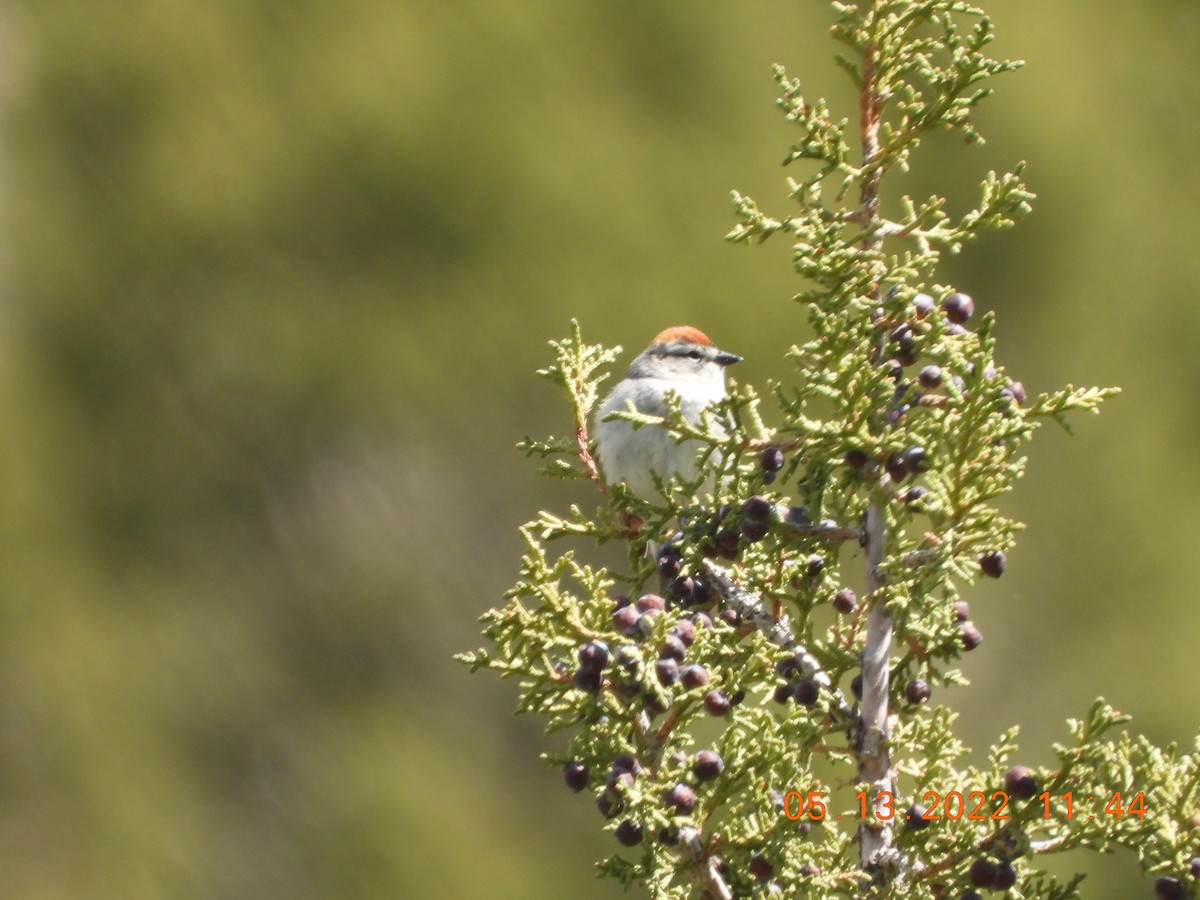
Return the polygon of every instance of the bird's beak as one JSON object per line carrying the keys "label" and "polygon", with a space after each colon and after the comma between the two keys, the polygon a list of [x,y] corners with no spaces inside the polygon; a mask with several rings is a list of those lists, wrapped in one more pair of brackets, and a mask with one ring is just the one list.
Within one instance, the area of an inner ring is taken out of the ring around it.
{"label": "bird's beak", "polygon": [[723,366],[727,366],[742,361],[742,357],[728,352],[721,351],[714,357],[714,361]]}

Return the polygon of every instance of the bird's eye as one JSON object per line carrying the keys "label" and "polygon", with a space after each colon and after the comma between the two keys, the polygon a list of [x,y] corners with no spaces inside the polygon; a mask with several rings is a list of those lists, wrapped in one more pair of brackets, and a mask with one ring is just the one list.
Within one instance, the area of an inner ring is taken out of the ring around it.
{"label": "bird's eye", "polygon": [[693,349],[694,350],[689,350],[686,354],[687,357],[694,360],[699,360],[703,358],[702,351]]}

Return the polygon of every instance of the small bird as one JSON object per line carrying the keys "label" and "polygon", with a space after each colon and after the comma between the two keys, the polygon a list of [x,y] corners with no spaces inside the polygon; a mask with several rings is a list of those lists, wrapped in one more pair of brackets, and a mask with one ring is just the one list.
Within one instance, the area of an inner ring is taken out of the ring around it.
{"label": "small bird", "polygon": [[694,479],[698,474],[696,464],[700,443],[692,439],[677,444],[665,428],[649,425],[635,429],[630,421],[619,419],[604,420],[613,412],[626,410],[631,402],[636,412],[662,417],[667,414],[666,395],[672,391],[678,396],[684,416],[692,423],[699,421],[702,410],[726,396],[725,367],[742,360],[739,356],[718,349],[704,333],[691,326],[676,326],[660,332],[646,349],[634,359],[626,375],[603,401],[596,412],[594,433],[598,459],[606,484],[624,482],[631,492],[644,500],[657,496],[650,472],[656,472],[664,480],[677,473],[686,479]]}

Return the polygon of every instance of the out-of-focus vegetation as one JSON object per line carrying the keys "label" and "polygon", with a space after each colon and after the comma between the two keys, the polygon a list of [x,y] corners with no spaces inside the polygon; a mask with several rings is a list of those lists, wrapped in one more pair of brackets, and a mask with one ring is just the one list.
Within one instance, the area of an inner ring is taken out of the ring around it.
{"label": "out-of-focus vegetation", "polygon": [[[522,435],[564,430],[563,408],[532,372],[575,315],[589,338],[637,349],[662,326],[691,321],[748,359],[736,376],[759,383],[787,374],[780,354],[803,334],[785,247],[727,247],[731,187],[786,212],[780,160],[792,135],[774,108],[769,64],[780,61],[833,100],[848,94],[830,60],[825,3],[773,0],[713,3],[239,0],[150,0],[97,4],[15,0],[0,17],[3,302],[0,322],[0,891],[5,897],[606,897],[587,865],[609,847],[595,811],[535,760],[547,744],[532,721],[510,718],[511,686],[467,675],[448,656],[478,643],[475,619],[511,581],[519,548],[514,527],[539,507],[589,497],[539,482],[511,447]],[[1192,0],[992,2],[1000,53],[1030,61],[983,109],[984,148],[932,143],[914,160],[913,193],[970,187],[984,171],[1026,159],[1037,211],[1019,230],[967,249],[946,276],[998,314],[1006,367],[1035,391],[1070,381],[1124,386],[1101,418],[1040,439],[1010,512],[1030,523],[1002,581],[979,588],[971,609],[986,638],[958,702],[975,745],[1020,722],[1030,762],[1040,763],[1095,694],[1103,694],[1156,740],[1189,742],[1196,729],[1194,586],[1200,579],[1200,428],[1197,282],[1200,8]],[[1088,897],[1124,897],[1141,890],[1130,859],[1102,860]]]}

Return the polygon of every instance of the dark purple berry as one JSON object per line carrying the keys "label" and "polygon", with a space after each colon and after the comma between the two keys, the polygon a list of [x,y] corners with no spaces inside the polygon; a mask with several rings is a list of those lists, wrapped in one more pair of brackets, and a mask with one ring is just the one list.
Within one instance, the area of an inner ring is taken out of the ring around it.
{"label": "dark purple berry", "polygon": [[697,664],[693,664],[684,667],[680,673],[680,680],[682,685],[687,689],[693,689],[704,686],[708,683],[709,679],[708,672],[703,666]]}
{"label": "dark purple berry", "polygon": [[770,880],[774,875],[774,866],[765,857],[760,854],[754,854],[751,858],[748,867],[749,872],[758,882],[765,882]]}
{"label": "dark purple berry", "polygon": [[613,770],[609,775],[606,784],[616,795],[621,796],[628,792],[633,786],[635,782],[635,776],[631,772]]}
{"label": "dark purple berry", "polygon": [[582,790],[586,787],[588,779],[588,770],[585,764],[578,761],[568,761],[563,768],[563,775],[565,783],[572,791],[577,792]]}
{"label": "dark purple berry", "polygon": [[900,361],[894,358],[889,358],[882,363],[880,367],[884,372],[885,376],[890,378],[894,381],[898,381],[903,376],[903,366]]}
{"label": "dark purple berry", "polygon": [[705,750],[697,752],[691,771],[698,781],[708,781],[717,778],[723,770],[724,764],[719,754],[710,750]]}
{"label": "dark purple berry", "polygon": [[995,864],[991,860],[984,858],[979,858],[972,863],[968,871],[968,878],[973,886],[990,888],[994,881],[997,871]]}
{"label": "dark purple berry", "polygon": [[932,820],[925,817],[927,812],[927,808],[914,803],[905,813],[905,826],[911,830],[920,830],[925,828],[932,824]]}
{"label": "dark purple berry", "polygon": [[632,601],[630,597],[622,595],[610,598],[614,605],[614,611],[631,605]]}
{"label": "dark purple berry", "polygon": [[959,900],[982,900],[982,895],[975,891],[971,890],[963,891],[959,896]]}
{"label": "dark purple berry", "polygon": [[810,679],[805,679],[798,682],[793,689],[793,695],[798,703],[805,706],[812,706],[817,700],[819,696],[819,687],[816,682]]}
{"label": "dark purple berry", "polygon": [[813,554],[808,558],[806,569],[806,576],[811,579],[815,579],[823,570],[825,566],[825,560],[823,556]]}
{"label": "dark purple berry", "polygon": [[761,476],[761,481],[764,486],[768,486],[774,483],[778,474],[773,471],[764,471]]}
{"label": "dark purple berry", "polygon": [[677,844],[679,840],[679,829],[675,826],[667,826],[660,829],[656,836],[658,843],[669,846],[673,846]]}
{"label": "dark purple berry", "polygon": [[1028,800],[1039,794],[1039,786],[1029,769],[1023,766],[1013,766],[1004,775],[1005,790],[1010,797],[1019,800]]}
{"label": "dark purple berry", "polygon": [[662,658],[657,661],[655,665],[656,676],[660,684],[664,686],[669,686],[675,684],[679,679],[679,666],[677,660],[670,658]]}
{"label": "dark purple berry", "polygon": [[694,597],[695,589],[695,581],[691,576],[683,575],[672,580],[668,587],[668,591],[681,605],[689,605]]}
{"label": "dark purple berry", "polygon": [[614,831],[614,835],[620,844],[629,847],[641,844],[643,840],[643,826],[627,819],[620,822]]}
{"label": "dark purple berry", "polygon": [[669,707],[669,701],[665,696],[653,691],[646,691],[643,695],[643,706],[646,712],[652,717],[660,715],[666,711]]}
{"label": "dark purple berry", "polygon": [[777,661],[774,668],[777,674],[786,679],[801,671],[799,659],[793,654]]}
{"label": "dark purple berry", "polygon": [[712,618],[706,612],[699,612],[691,613],[691,620],[697,628],[711,628],[713,624]]}
{"label": "dark purple berry", "polygon": [[667,635],[659,646],[659,659],[672,659],[682,663],[684,656],[688,655],[688,650],[676,635]]}
{"label": "dark purple berry", "polygon": [[908,682],[905,688],[905,696],[908,702],[912,704],[919,704],[928,701],[931,696],[931,688],[927,681],[918,678]]}
{"label": "dark purple berry", "polygon": [[942,301],[942,308],[948,320],[952,323],[962,325],[968,321],[974,312],[974,303],[972,298],[965,293],[957,292],[951,294]]}
{"label": "dark purple berry", "polygon": [[613,627],[620,633],[627,636],[635,634],[638,630],[638,622],[641,616],[637,608],[633,606],[627,606],[619,609],[614,612],[612,617]]}
{"label": "dark purple berry", "polygon": [[1164,876],[1156,879],[1154,886],[1155,896],[1161,900],[1182,900],[1186,897],[1186,893],[1180,881],[1172,877]]}
{"label": "dark purple berry", "polygon": [[727,625],[734,628],[740,627],[742,623],[742,619],[741,615],[737,610],[730,608],[725,608],[719,614],[719,619]]}
{"label": "dark purple berry", "polygon": [[996,870],[996,874],[992,882],[992,888],[996,890],[1007,890],[1015,885],[1017,880],[1017,872],[1010,862],[1006,861],[1002,861],[997,864]]}
{"label": "dark purple berry", "polygon": [[724,528],[717,532],[715,539],[715,544],[718,554],[727,559],[736,559],[739,550],[740,540],[739,532],[731,528]]}
{"label": "dark purple berry", "polygon": [[927,492],[926,488],[919,486],[914,486],[905,491],[902,496],[902,501],[909,506],[920,503],[919,502]]}
{"label": "dark purple berry", "polygon": [[885,424],[889,427],[894,427],[898,425],[903,417],[911,408],[911,404],[906,403],[902,403],[887,411],[884,418]]}
{"label": "dark purple berry", "polygon": [[935,308],[936,302],[934,298],[928,294],[924,293],[918,293],[912,300],[914,311],[918,319],[924,319]]}
{"label": "dark purple berry", "polygon": [[833,597],[832,604],[835,610],[842,614],[850,614],[857,608],[857,598],[855,592],[851,589],[847,587],[837,591]]}
{"label": "dark purple berry", "polygon": [[760,465],[764,472],[778,472],[783,466],[785,458],[783,451],[775,447],[770,447],[762,451],[760,459]]}
{"label": "dark purple berry", "polygon": [[636,608],[643,613],[652,610],[656,610],[661,611],[666,609],[666,602],[664,598],[655,594],[645,594],[638,598],[636,602]]}
{"label": "dark purple berry", "polygon": [[671,634],[679,639],[685,647],[690,647],[694,642],[696,634],[694,623],[690,620],[686,619],[680,619],[673,627]]}
{"label": "dark purple berry", "polygon": [[994,578],[998,578],[1003,574],[1006,564],[1006,557],[1003,551],[997,550],[981,554],[979,558],[979,564],[982,571],[985,575]]}
{"label": "dark purple berry", "polygon": [[641,689],[640,685],[636,681],[632,680],[620,679],[615,685],[615,691],[618,697],[627,703],[631,702],[639,696]]}
{"label": "dark purple berry", "polygon": [[852,693],[857,699],[861,700],[863,688],[863,674],[860,672],[851,679],[850,685]]}
{"label": "dark purple berry", "polygon": [[1022,382],[1018,381],[1012,381],[1008,386],[1008,390],[1011,394],[1013,398],[1018,405],[1024,405],[1028,399],[1026,390]]}
{"label": "dark purple berry", "polygon": [[942,371],[940,367],[936,365],[927,365],[918,372],[918,381],[925,389],[934,389],[938,387],[942,384]]}
{"label": "dark purple berry", "polygon": [[727,714],[731,706],[730,698],[722,691],[718,689],[714,689],[707,694],[704,699],[704,704],[706,709],[709,714],[717,717],[721,717]]}
{"label": "dark purple berry", "polygon": [[620,797],[605,789],[596,799],[596,807],[607,820],[613,818],[623,809],[624,804]]}
{"label": "dark purple berry", "polygon": [[890,339],[895,345],[894,357],[902,366],[911,365],[916,361],[917,355],[915,339],[911,326],[905,323],[898,326],[890,335]]}
{"label": "dark purple berry", "polygon": [[667,791],[664,797],[664,802],[678,813],[684,815],[688,814],[694,809],[697,799],[694,790],[685,783],[678,783]]}
{"label": "dark purple berry", "polygon": [[752,543],[761,540],[769,532],[769,525],[766,521],[761,522],[748,519],[743,519],[741,523],[741,532],[743,537],[748,541]]}
{"label": "dark purple berry", "polygon": [[857,449],[852,449],[845,452],[843,459],[847,466],[856,469],[860,469],[864,467],[870,459],[864,451]]}
{"label": "dark purple berry", "polygon": [[642,772],[643,768],[639,760],[634,756],[630,754],[620,754],[613,759],[611,766],[611,771],[615,773],[626,772],[636,776]]}
{"label": "dark purple berry", "polygon": [[592,641],[582,646],[578,652],[577,656],[581,669],[592,671],[602,671],[609,661],[609,652],[607,644],[602,641]]}
{"label": "dark purple berry", "polygon": [[674,635],[668,635],[660,646],[658,655],[660,659],[664,659],[669,658],[678,661],[682,661],[686,655],[686,647],[681,639]]}
{"label": "dark purple berry", "polygon": [[734,706],[740,705],[744,701],[746,694],[745,690],[741,690],[739,689],[730,696],[730,704]]}
{"label": "dark purple berry", "polygon": [[902,453],[898,452],[890,455],[885,464],[885,468],[892,481],[898,483],[903,481],[910,473]]}
{"label": "dark purple berry", "polygon": [[769,518],[773,504],[765,496],[755,495],[744,501],[742,508],[742,515],[743,521],[766,523]]}
{"label": "dark purple berry", "polygon": [[658,574],[665,579],[672,579],[679,574],[682,563],[682,554],[676,545],[667,544],[660,549],[657,555],[656,565]]}
{"label": "dark purple berry", "polygon": [[928,469],[928,459],[926,451],[924,447],[914,445],[906,448],[900,454],[905,468],[908,472],[916,474],[922,473]]}
{"label": "dark purple berry", "polygon": [[965,651],[970,651],[976,648],[982,643],[983,637],[978,628],[970,622],[966,622],[962,624],[960,632],[961,645]]}
{"label": "dark purple berry", "polygon": [[1200,878],[1200,856],[1192,858],[1189,864],[1190,875],[1194,878]]}
{"label": "dark purple berry", "polygon": [[[819,876],[821,872],[820,868],[814,864],[810,863],[804,863],[798,870],[801,877],[810,878]],[[812,823],[803,823],[809,825]]]}
{"label": "dark purple berry", "polygon": [[792,685],[788,684],[781,684],[776,687],[773,694],[773,698],[775,702],[784,705],[793,700],[794,696]]}
{"label": "dark purple berry", "polygon": [[970,618],[969,606],[968,602],[964,600],[953,601],[952,607],[956,622],[961,623],[966,621]]}
{"label": "dark purple berry", "polygon": [[572,675],[572,685],[577,688],[586,692],[595,693],[599,691],[602,685],[602,673],[598,670],[589,670],[580,668]]}

